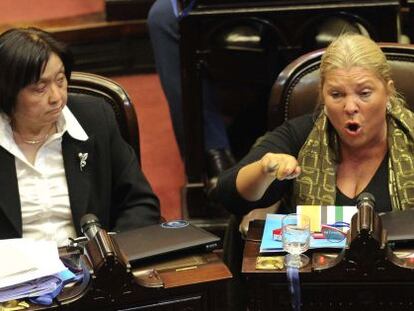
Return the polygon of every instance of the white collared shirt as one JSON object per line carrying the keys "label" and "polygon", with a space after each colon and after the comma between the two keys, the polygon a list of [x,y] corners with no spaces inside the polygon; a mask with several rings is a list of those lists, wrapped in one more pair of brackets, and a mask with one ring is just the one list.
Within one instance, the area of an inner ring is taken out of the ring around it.
{"label": "white collared shirt", "polygon": [[9,117],[4,114],[0,114],[0,145],[15,156],[17,178],[21,205],[23,237],[28,238],[48,240],[55,240],[59,246],[66,245],[69,237],[75,238],[76,234],[72,219],[68,189],[62,153],[62,136],[67,131],[74,139],[85,141],[89,137],[66,105],[57,123],[57,132],[48,138],[38,151],[33,165],[28,161],[14,140]]}

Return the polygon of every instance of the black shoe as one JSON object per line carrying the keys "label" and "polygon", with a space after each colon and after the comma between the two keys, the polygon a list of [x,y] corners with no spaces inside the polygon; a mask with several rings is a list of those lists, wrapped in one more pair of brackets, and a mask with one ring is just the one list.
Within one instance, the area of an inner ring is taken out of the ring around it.
{"label": "black shoe", "polygon": [[235,165],[236,163],[237,162],[232,153],[231,150],[228,149],[224,149],[224,152],[227,158],[227,160],[229,164],[229,165],[226,169],[231,167]]}
{"label": "black shoe", "polygon": [[230,150],[226,149],[209,149],[206,153],[206,160],[207,174],[209,179],[216,178],[221,173],[225,170],[233,166],[236,162]]}

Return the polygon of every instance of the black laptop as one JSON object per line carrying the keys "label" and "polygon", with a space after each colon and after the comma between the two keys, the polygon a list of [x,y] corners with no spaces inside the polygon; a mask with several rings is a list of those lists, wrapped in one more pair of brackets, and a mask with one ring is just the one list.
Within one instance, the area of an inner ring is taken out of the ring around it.
{"label": "black laptop", "polygon": [[402,245],[407,244],[414,245],[414,209],[409,209],[404,211],[395,211],[381,214],[380,216],[383,224],[383,228],[387,230],[388,242],[398,245]]}
{"label": "black laptop", "polygon": [[205,230],[192,225],[188,222],[183,220],[177,220],[149,226],[118,233],[114,237],[123,252],[124,252],[131,264],[151,259],[174,254],[194,253],[214,250],[219,244],[220,238]]}

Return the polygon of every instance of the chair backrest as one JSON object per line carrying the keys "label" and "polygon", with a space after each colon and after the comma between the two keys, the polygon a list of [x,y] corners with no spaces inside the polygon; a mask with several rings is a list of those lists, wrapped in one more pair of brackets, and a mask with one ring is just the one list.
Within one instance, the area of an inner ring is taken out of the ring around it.
{"label": "chair backrest", "polygon": [[120,129],[121,134],[125,141],[131,145],[137,156],[139,163],[141,163],[140,156],[140,149],[139,130],[137,120],[137,116],[133,104],[125,90],[116,82],[108,78],[94,74],[82,72],[72,72],[71,78],[68,89],[69,94],[86,94],[90,96],[103,98],[113,109]]}
{"label": "chair backrest", "polygon": [[[279,75],[272,88],[269,100],[268,121],[268,129],[272,129],[282,123],[286,120],[303,114],[312,112],[318,102],[318,91],[320,78],[319,75],[319,66],[324,49],[311,52],[300,57],[288,65]],[[410,109],[414,110],[414,45],[409,45],[394,43],[379,43],[379,44],[392,68],[392,75],[397,91],[404,96]]]}

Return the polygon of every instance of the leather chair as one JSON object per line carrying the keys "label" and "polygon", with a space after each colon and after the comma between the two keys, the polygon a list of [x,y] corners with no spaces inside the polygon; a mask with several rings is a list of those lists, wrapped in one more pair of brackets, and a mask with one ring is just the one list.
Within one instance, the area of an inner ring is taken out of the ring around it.
{"label": "leather chair", "polygon": [[134,107],[126,91],[116,82],[108,78],[94,74],[82,72],[72,72],[71,78],[69,83],[68,90],[68,94],[86,94],[95,97],[103,98],[113,109],[119,126],[122,137],[132,146],[137,156],[139,162],[141,165],[140,152],[139,130],[138,126],[137,117]]}
{"label": "leather chair", "polygon": [[[281,125],[284,121],[306,113],[312,112],[318,102],[319,76],[319,66],[324,49],[320,49],[306,54],[300,57],[288,65],[279,75],[271,90],[268,106],[268,129],[270,130],[277,126]],[[405,97],[409,106],[414,111],[414,89],[413,85],[414,77],[414,45],[409,45],[394,43],[379,43],[391,66],[392,70],[392,75],[397,91]]]}

